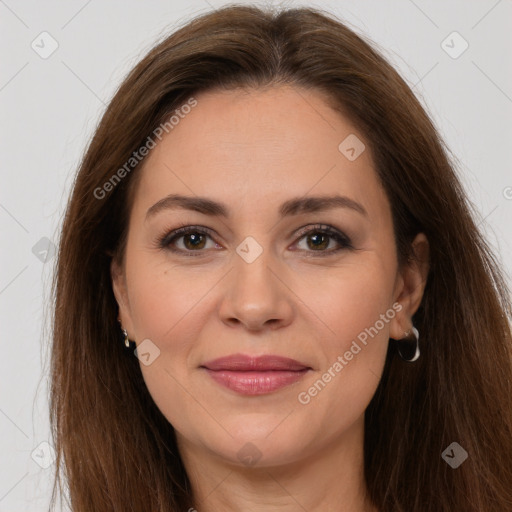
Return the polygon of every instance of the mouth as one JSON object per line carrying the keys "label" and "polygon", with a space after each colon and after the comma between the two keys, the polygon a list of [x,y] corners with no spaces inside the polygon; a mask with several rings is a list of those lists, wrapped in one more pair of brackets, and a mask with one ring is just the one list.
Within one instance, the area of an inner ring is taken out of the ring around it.
{"label": "mouth", "polygon": [[247,356],[241,353],[209,361],[201,366],[215,382],[237,393],[247,395],[260,395],[267,394],[297,382],[312,368],[293,359],[275,355]]}

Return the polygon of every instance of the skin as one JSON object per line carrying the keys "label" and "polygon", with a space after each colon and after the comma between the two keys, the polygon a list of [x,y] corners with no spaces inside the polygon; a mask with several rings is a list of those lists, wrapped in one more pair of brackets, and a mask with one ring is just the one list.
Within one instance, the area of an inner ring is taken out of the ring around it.
{"label": "skin", "polygon": [[[412,244],[419,259],[399,271],[389,202],[377,179],[369,146],[355,161],[349,161],[337,148],[350,133],[365,141],[351,122],[329,107],[320,92],[285,86],[253,90],[211,91],[195,96],[199,104],[147,155],[132,207],[125,257],[121,265],[112,264],[112,280],[122,325],[138,344],[148,338],[161,352],[149,365],[140,364],[144,379],[155,402],[176,431],[179,449],[194,490],[194,504],[201,512],[252,510],[364,512],[377,510],[366,501],[363,468],[364,413],[382,374],[389,338],[400,339],[412,325],[411,317],[420,305],[428,271],[428,240],[420,233]],[[255,355],[274,354],[293,358],[312,368],[301,381],[263,396],[244,396],[218,385],[200,366],[207,361],[235,353]],[[390,310],[396,313],[308,404],[299,403],[298,394],[307,390],[348,350],[358,335]],[[345,207],[279,218],[278,207],[290,198],[337,193],[362,204],[368,216]],[[225,219],[182,209],[164,209],[146,220],[146,210],[170,193],[206,197],[226,204],[232,215]],[[158,246],[157,239],[182,225],[204,226],[212,230],[196,248],[189,235],[173,241],[180,254]],[[331,236],[318,241],[317,223],[331,226],[351,238],[353,249],[342,247]],[[264,252],[249,264],[235,250],[248,235],[255,239]],[[242,463],[237,455],[249,441],[260,458],[254,466]],[[296,236],[300,227],[311,227],[309,235]],[[397,313],[393,304],[402,306]]]}

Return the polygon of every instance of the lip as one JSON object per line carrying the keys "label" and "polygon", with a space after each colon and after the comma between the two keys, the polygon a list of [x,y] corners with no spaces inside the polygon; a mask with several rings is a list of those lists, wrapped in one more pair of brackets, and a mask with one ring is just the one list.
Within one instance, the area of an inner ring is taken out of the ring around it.
{"label": "lip", "polygon": [[291,358],[274,355],[251,356],[240,354],[235,354],[230,356],[219,358],[205,363],[201,366],[214,381],[227,388],[241,394],[248,395],[260,395],[270,393],[299,381],[312,368]]}

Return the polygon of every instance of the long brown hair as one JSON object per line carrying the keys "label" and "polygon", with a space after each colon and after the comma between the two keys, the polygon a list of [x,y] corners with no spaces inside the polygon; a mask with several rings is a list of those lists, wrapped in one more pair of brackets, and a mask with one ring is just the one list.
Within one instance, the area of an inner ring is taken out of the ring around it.
{"label": "long brown hair", "polygon": [[[325,93],[333,107],[348,116],[369,142],[378,175],[391,205],[400,264],[411,258],[410,242],[418,232],[424,232],[430,241],[430,270],[423,300],[413,320],[421,335],[422,356],[412,365],[399,360],[390,342],[383,376],[365,414],[365,477],[370,497],[381,512],[501,512],[512,510],[512,369],[511,302],[502,271],[476,224],[475,215],[456,174],[454,163],[430,119],[406,83],[378,51],[333,16],[315,9],[301,8],[275,11],[245,6],[229,6],[196,18],[158,44],[127,76],[110,103],[82,160],[64,219],[53,291],[55,304],[51,361],[51,421],[57,455],[53,501],[57,487],[68,494],[73,512],[182,511],[194,506],[190,485],[175,443],[174,430],[154,403],[144,383],[137,358],[127,354],[122,343],[110,272],[111,259],[123,257],[130,207],[141,165],[125,166],[151,133],[175,111],[201,90],[291,84]],[[455,470],[441,458],[442,451],[455,441],[468,453],[468,459]]]}

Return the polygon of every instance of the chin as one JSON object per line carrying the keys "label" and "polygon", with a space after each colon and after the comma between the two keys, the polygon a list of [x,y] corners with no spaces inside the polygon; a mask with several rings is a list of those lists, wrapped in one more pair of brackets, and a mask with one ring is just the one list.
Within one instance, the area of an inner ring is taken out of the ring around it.
{"label": "chin", "polygon": [[295,462],[305,455],[305,449],[314,442],[305,425],[287,423],[283,419],[286,415],[245,414],[240,419],[222,422],[226,431],[222,430],[222,435],[216,430],[216,435],[212,436],[212,431],[198,433],[201,439],[200,444],[207,447],[209,451],[231,464],[249,467],[269,467],[290,464]]}

